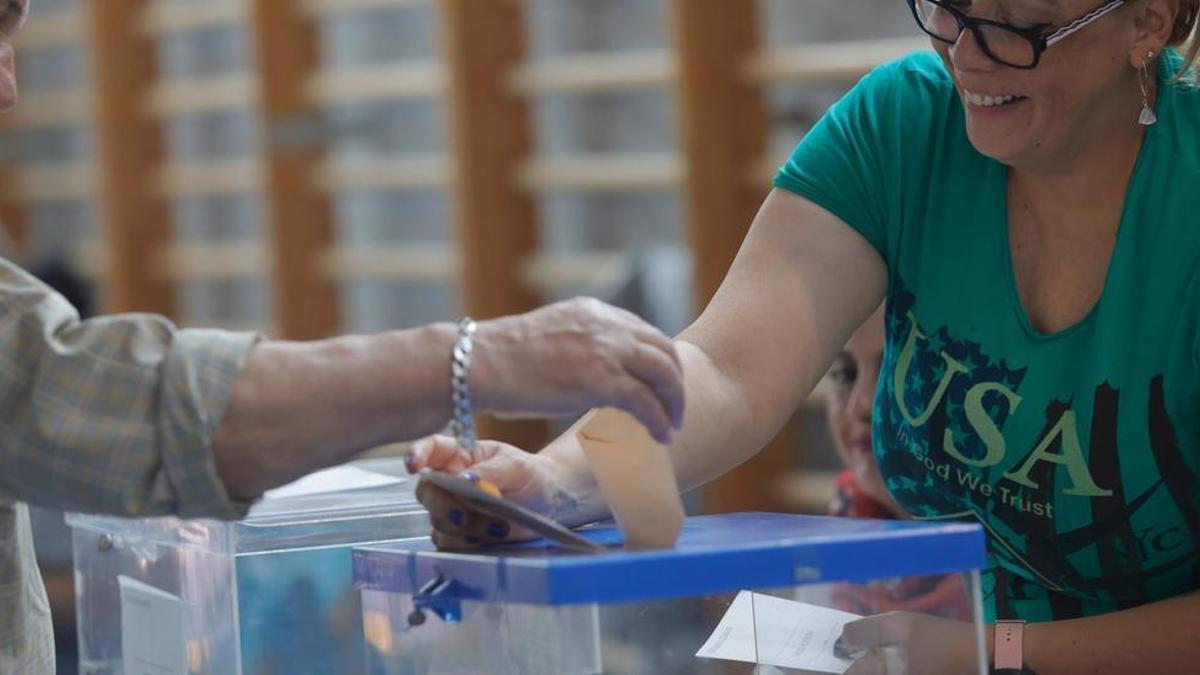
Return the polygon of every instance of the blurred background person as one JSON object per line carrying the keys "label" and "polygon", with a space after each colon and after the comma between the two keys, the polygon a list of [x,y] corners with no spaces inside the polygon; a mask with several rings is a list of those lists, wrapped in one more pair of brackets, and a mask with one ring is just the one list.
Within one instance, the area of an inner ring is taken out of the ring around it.
{"label": "blurred background person", "polygon": [[[853,335],[836,358],[827,376],[830,381],[826,401],[826,419],[834,446],[846,470],[837,476],[835,492],[829,511],[833,516],[890,520],[910,518],[891,496],[881,476],[872,441],[873,411],[884,347],[884,314],[881,306]],[[838,584],[833,591],[833,600],[840,609],[860,615],[899,611],[916,612],[953,619],[968,620],[972,619],[971,606],[961,578],[952,576],[906,578],[890,582],[874,582],[866,584]]]}

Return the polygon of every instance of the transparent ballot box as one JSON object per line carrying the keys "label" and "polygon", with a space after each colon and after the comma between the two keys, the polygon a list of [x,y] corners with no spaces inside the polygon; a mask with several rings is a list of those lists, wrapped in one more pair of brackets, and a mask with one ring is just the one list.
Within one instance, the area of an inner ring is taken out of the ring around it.
{"label": "transparent ballot box", "polygon": [[[614,527],[584,529],[586,536],[610,548],[606,553],[575,553],[544,541],[474,553],[435,551],[428,541],[362,546],[354,550],[354,574],[361,591],[369,673],[373,675],[470,673],[572,675],[600,673],[782,673],[843,672],[858,658],[880,658],[889,673],[923,673],[921,664],[954,656],[964,674],[986,673],[978,570],[985,564],[984,536],[979,525],[899,522],[749,513],[688,518],[676,549],[660,551],[624,551]],[[862,617],[900,621],[913,630],[887,629],[888,634],[920,636],[910,644],[888,644],[866,653],[837,643],[845,625]]]}
{"label": "transparent ballot box", "polygon": [[357,544],[428,537],[429,517],[413,496],[414,483],[398,460],[374,460],[319,473],[270,494],[240,522],[162,518],[135,520],[69,514],[74,551],[81,673],[88,675],[195,674],[234,675],[298,673],[336,674],[364,672],[365,665],[360,602],[352,575],[351,550]]}

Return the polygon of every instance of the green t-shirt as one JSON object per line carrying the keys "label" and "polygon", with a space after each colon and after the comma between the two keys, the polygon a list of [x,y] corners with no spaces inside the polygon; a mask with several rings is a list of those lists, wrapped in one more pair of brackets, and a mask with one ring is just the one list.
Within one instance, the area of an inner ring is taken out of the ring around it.
{"label": "green t-shirt", "polygon": [[886,344],[874,412],[874,444],[884,477],[897,502],[919,519],[977,519],[988,531],[990,567],[984,574],[985,615],[1041,621],[1100,614],[1182,594],[1200,588],[1200,282],[1200,89],[1167,80],[1182,62],[1175,53],[1163,62],[1157,125],[1149,128],[1133,177],[1102,297],[1085,320],[1056,334],[1044,334],[1031,327],[1016,290],[1007,232],[1006,167],[978,153],[967,139],[963,106],[939,57],[922,52],[878,68],[829,111],[782,168],[774,183],[822,206],[850,225],[877,249],[887,263]]}

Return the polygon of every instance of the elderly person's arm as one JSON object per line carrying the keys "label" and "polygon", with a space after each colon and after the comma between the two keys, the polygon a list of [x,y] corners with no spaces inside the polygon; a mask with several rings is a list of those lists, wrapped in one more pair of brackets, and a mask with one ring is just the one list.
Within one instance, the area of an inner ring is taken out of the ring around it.
{"label": "elderly person's arm", "polygon": [[[312,343],[266,343],[256,348],[234,386],[229,411],[215,437],[216,462],[226,484],[236,496],[251,497],[280,482],[344,459],[349,454],[391,441],[419,438],[443,429],[451,414],[450,352],[456,336],[455,326],[442,324],[369,336],[350,336]],[[658,438],[669,443],[683,419],[682,371],[671,340],[633,315],[593,300],[583,299],[554,305],[526,314],[481,323],[476,334],[470,385],[475,409],[505,414],[555,416],[575,414],[597,405],[615,406],[632,413]]]}
{"label": "elderly person's arm", "polygon": [[[440,428],[450,417],[450,350],[457,331],[450,325],[309,343],[257,343],[256,335],[177,329],[163,318],[146,315],[111,316],[84,322],[61,297],[13,265],[0,260],[0,496],[63,509],[116,514],[237,517],[263,491],[379,443],[417,438]],[[512,413],[566,414],[597,405],[617,405],[633,412],[665,439],[682,415],[679,367],[668,339],[631,315],[593,301],[573,301],[522,316],[480,324],[470,382],[476,409]]]}

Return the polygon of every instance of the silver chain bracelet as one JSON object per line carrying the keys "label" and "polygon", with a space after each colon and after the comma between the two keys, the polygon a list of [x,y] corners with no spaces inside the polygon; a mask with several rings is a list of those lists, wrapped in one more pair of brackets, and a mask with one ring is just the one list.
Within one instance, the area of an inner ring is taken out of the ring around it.
{"label": "silver chain bracelet", "polygon": [[469,384],[469,378],[473,349],[473,339],[477,326],[476,322],[466,316],[458,322],[457,338],[452,351],[452,392],[453,416],[450,427],[460,449],[470,452],[476,448],[476,428],[472,409]]}

